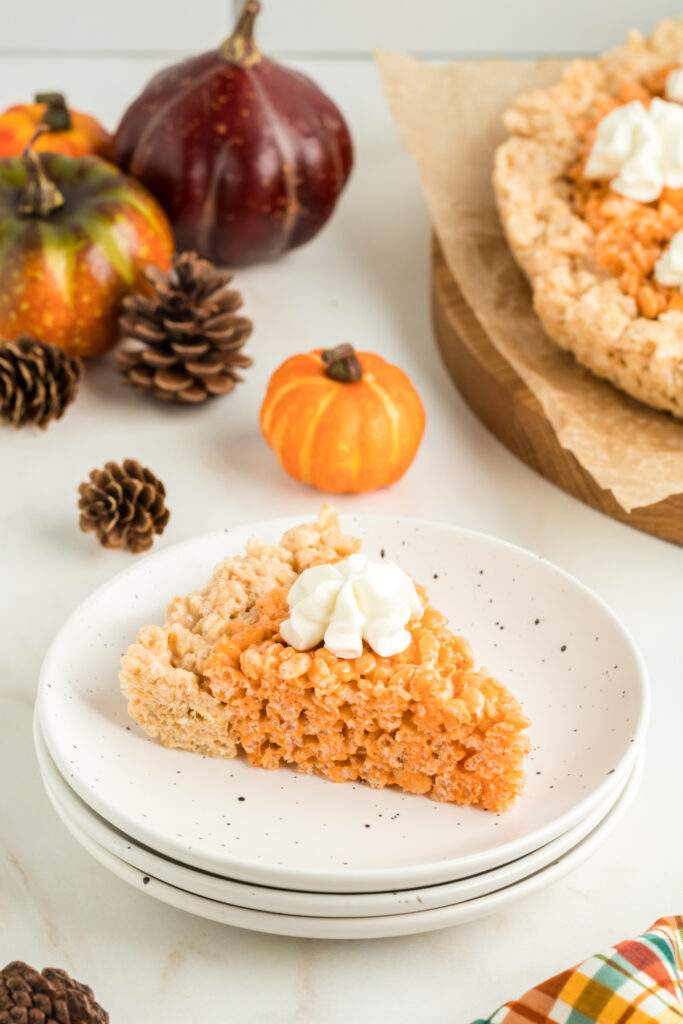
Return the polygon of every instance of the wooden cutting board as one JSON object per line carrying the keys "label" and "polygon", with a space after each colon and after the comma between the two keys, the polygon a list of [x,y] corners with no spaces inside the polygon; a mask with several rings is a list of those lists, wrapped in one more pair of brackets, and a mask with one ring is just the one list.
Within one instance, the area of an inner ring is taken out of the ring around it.
{"label": "wooden cutting board", "polygon": [[621,522],[679,545],[683,545],[683,494],[674,495],[655,504],[625,512],[610,492],[602,489],[582,467],[571,452],[561,446],[540,404],[522,380],[491,343],[463,296],[445,261],[437,241],[432,248],[432,307],[434,331],[445,365],[465,400],[481,421],[507,448],[544,477],[583,502]]}

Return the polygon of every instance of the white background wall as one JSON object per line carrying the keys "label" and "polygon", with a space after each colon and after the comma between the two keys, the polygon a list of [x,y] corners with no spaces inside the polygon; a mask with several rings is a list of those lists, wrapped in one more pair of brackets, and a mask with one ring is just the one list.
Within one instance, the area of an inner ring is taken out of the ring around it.
{"label": "white background wall", "polygon": [[[366,55],[375,47],[407,49],[420,54],[447,55],[534,54],[591,52],[611,45],[622,36],[625,24],[646,30],[658,17],[683,15],[683,2],[674,0],[265,0],[259,35],[265,50],[297,56]],[[21,0],[3,18],[0,55],[17,54],[125,53],[148,56],[209,48],[225,35],[242,0],[114,0]],[[11,0],[3,0],[1,6],[9,11]]]}

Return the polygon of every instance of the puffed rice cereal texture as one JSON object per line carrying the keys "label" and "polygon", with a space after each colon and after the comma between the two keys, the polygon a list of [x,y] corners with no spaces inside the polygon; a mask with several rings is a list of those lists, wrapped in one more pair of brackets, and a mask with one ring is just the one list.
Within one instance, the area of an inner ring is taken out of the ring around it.
{"label": "puffed rice cereal texture", "polygon": [[665,189],[660,199],[647,205],[621,197],[604,183],[586,182],[581,173],[599,119],[617,105],[637,98],[647,104],[654,95],[662,95],[667,71],[680,64],[683,47],[683,19],[658,23],[649,39],[633,31],[624,45],[594,60],[571,61],[559,82],[549,88],[521,95],[504,117],[510,136],[496,151],[492,185],[510,249],[531,282],[534,307],[549,337],[595,374],[648,405],[683,417],[683,297],[679,290],[658,286],[651,271],[672,236],[683,227],[683,189]]}
{"label": "puffed rice cereal texture", "polygon": [[412,639],[407,651],[390,658],[381,658],[366,647],[360,659],[339,659],[323,648],[301,653],[283,643],[278,626],[288,617],[287,593],[297,574],[313,564],[336,561],[359,549],[360,540],[342,535],[335,512],[325,508],[317,522],[286,533],[279,547],[270,548],[252,541],[245,556],[228,559],[218,567],[205,590],[171,602],[164,626],[146,626],[122,660],[121,683],[133,718],[164,745],[228,758],[242,752],[251,764],[270,769],[285,766],[340,782],[358,780],[377,788],[392,786],[451,802],[502,812],[512,804],[524,785],[523,761],[530,746],[525,731],[529,723],[515,698],[486,672],[475,668],[467,642],[451,633],[443,616],[427,605],[423,618],[409,625]]}

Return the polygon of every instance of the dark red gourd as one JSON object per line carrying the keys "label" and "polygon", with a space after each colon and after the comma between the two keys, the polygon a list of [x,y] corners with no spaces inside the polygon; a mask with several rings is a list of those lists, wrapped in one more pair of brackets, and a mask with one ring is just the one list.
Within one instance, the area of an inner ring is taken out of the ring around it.
{"label": "dark red gourd", "polygon": [[220,49],[205,53],[159,72],[124,114],[115,137],[116,163],[147,186],[170,216],[179,249],[193,249],[221,264],[236,266],[272,259],[312,238],[329,218],[352,168],[353,154],[349,130],[338,108],[311,79],[262,56],[253,39],[254,22],[261,6],[256,0],[247,0],[234,32]]}

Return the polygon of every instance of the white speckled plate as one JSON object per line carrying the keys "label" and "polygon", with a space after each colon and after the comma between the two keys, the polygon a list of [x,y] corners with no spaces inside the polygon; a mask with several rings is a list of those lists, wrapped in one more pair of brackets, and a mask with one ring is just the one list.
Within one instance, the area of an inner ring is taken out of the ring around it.
{"label": "white speckled plate", "polygon": [[462,924],[494,913],[525,897],[530,896],[562,878],[581,864],[605,842],[624,816],[637,792],[642,774],[643,755],[637,758],[626,786],[612,810],[585,839],[545,868],[514,884],[487,895],[451,906],[405,914],[396,914],[373,917],[315,917],[250,910],[194,895],[137,869],[99,845],[87,835],[60,805],[47,784],[46,791],[56,812],[75,840],[103,866],[124,881],[150,896],[183,911],[223,924],[265,933],[304,938],[331,939],[369,939],[422,933]]}
{"label": "white speckled plate", "polygon": [[344,528],[362,536],[367,555],[378,558],[381,550],[429,588],[434,603],[471,642],[476,657],[520,698],[533,724],[527,788],[515,808],[503,816],[457,807],[390,790],[378,791],[355,784],[338,785],[285,770],[268,772],[252,768],[241,760],[217,760],[162,748],[129,721],[117,681],[119,657],[142,624],[161,620],[169,598],[204,584],[219,559],[242,550],[251,535],[273,542],[298,520],[279,520],[226,530],[171,547],[137,562],[87,599],[68,620],[51,646],[41,670],[38,704],[41,727],[50,753],[62,775],[82,799],[115,827],[162,854],[200,869],[256,884],[323,892],[372,892],[437,884],[496,867],[538,848],[579,823],[606,797],[614,771],[632,764],[646,726],[650,696],[643,662],[627,632],[600,599],[567,574],[534,555],[490,537],[443,524],[410,519],[344,516]]}
{"label": "white speckled plate", "polygon": [[416,912],[449,906],[489,894],[526,878],[557,860],[583,840],[609,814],[627,785],[631,772],[618,771],[613,777],[613,787],[605,801],[575,827],[539,849],[503,866],[456,881],[435,886],[381,893],[313,893],[259,886],[228,879],[179,864],[148,849],[107,823],[77,796],[58,772],[48,753],[36,719],[34,723],[35,746],[43,781],[53,801],[81,831],[100,847],[148,875],[193,894],[242,908],[300,916],[327,917],[369,917]]}

